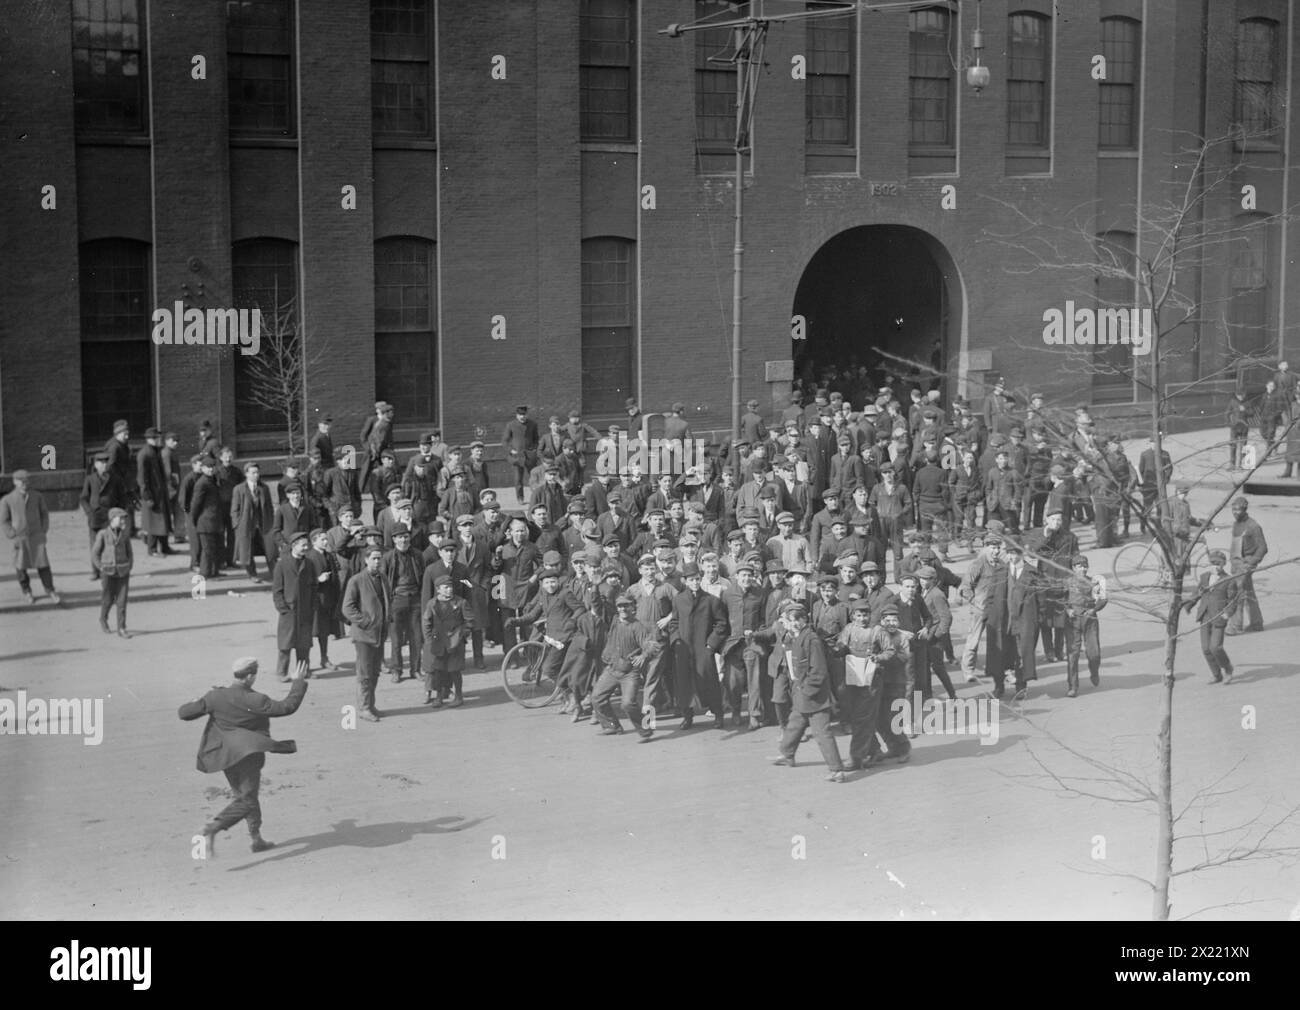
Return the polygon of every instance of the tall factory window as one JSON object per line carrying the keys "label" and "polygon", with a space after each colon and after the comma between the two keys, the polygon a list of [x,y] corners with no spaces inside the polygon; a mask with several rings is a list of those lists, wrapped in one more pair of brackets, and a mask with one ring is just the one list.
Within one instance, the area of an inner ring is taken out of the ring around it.
{"label": "tall factory window", "polygon": [[144,0],[73,0],[72,11],[74,104],[77,127],[82,130],[138,133],[147,131],[145,91],[145,45],[142,25]]}
{"label": "tall factory window", "polygon": [[293,23],[290,0],[227,0],[227,29],[229,117],[231,135],[294,137],[292,54]]}
{"label": "tall factory window", "polygon": [[1278,71],[1278,22],[1269,19],[1253,18],[1239,22],[1237,28],[1235,64],[1234,121],[1246,140],[1275,141],[1281,122],[1281,96],[1277,87]]}
{"label": "tall factory window", "polygon": [[430,138],[433,134],[433,66],[432,19],[428,0],[371,0],[371,57],[373,134],[378,137]]}
{"label": "tall factory window", "polygon": [[626,398],[634,395],[635,369],[635,242],[609,237],[583,240],[581,254],[582,408],[588,414],[621,413]]}
{"label": "tall factory window", "polygon": [[375,242],[374,267],[375,302],[375,396],[394,405],[398,423],[437,421],[437,294],[434,270],[435,244],[419,237],[391,237]]}
{"label": "tall factory window", "polygon": [[1099,82],[1099,146],[1106,149],[1133,150],[1137,148],[1139,117],[1140,22],[1119,16],[1101,19],[1101,53],[1105,61],[1105,79]]}
{"label": "tall factory window", "polygon": [[633,128],[633,52],[635,25],[635,0],[582,0],[580,11],[580,106],[581,140],[593,142],[631,142],[636,139]]}
{"label": "tall factory window", "polygon": [[113,422],[121,417],[129,422],[133,435],[140,435],[153,421],[153,385],[149,246],[136,240],[109,238],[82,243],[79,252],[79,276],[83,433],[87,441],[105,440],[111,435]]}

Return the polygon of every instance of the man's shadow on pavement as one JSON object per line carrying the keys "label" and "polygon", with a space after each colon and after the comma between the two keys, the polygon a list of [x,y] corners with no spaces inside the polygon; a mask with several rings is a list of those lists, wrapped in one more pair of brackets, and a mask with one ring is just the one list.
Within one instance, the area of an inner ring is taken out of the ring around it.
{"label": "man's shadow on pavement", "polygon": [[447,816],[421,822],[390,822],[358,826],[356,819],[349,818],[333,824],[330,832],[294,838],[278,843],[276,848],[285,850],[264,859],[230,868],[232,873],[315,852],[339,847],[380,848],[408,842],[418,835],[452,833],[463,831],[481,824],[487,818],[478,818],[467,821],[459,816]]}

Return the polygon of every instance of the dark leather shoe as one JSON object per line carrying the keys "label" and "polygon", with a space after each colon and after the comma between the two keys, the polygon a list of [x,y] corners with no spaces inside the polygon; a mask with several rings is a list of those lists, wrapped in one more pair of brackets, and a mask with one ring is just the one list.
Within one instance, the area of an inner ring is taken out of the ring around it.
{"label": "dark leather shoe", "polygon": [[362,709],[358,714],[359,718],[367,721],[374,722],[380,721],[379,716],[370,710],[366,709]]}
{"label": "dark leather shoe", "polygon": [[105,620],[100,622],[101,631],[106,634],[112,634],[113,632]]}
{"label": "dark leather shoe", "polygon": [[720,730],[724,729],[725,725],[723,716],[719,715],[715,717],[714,724],[714,728]]}
{"label": "dark leather shoe", "polygon": [[838,770],[830,773],[826,776],[827,781],[834,783],[845,783],[845,772],[842,770]]}
{"label": "dark leather shoe", "polygon": [[682,717],[682,721],[679,728],[682,730],[687,730],[692,728],[694,719],[694,715],[693,712],[688,712]]}
{"label": "dark leather shoe", "polygon": [[124,628],[118,628],[117,633],[118,637],[125,639],[129,639],[133,637],[131,633]]}
{"label": "dark leather shoe", "polygon": [[1077,696],[1077,688],[1071,687],[1067,690],[1066,697],[1073,698]]}
{"label": "dark leather shoe", "polygon": [[1099,673],[1094,673],[1090,675],[1090,682],[1094,687],[1099,685]]}
{"label": "dark leather shoe", "polygon": [[774,766],[781,766],[794,767],[795,763],[794,759],[783,755],[779,755],[769,759]]}
{"label": "dark leather shoe", "polygon": [[640,742],[644,743],[651,739],[655,733],[652,729],[641,728],[637,730],[640,737]]}
{"label": "dark leather shoe", "polygon": [[748,726],[749,730],[754,731],[761,729],[761,723],[756,717],[752,717],[749,719]]}
{"label": "dark leather shoe", "polygon": [[601,731],[601,735],[621,735],[624,731],[621,726],[617,725],[606,727]]}
{"label": "dark leather shoe", "polygon": [[275,848],[275,843],[265,840],[259,835],[253,838],[251,846],[251,851],[257,853],[269,850]]}

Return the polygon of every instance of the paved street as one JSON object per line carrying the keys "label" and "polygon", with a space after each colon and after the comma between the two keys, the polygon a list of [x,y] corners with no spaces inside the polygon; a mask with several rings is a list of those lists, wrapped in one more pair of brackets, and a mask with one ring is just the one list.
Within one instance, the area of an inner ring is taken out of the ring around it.
{"label": "paved street", "polygon": [[[53,564],[68,605],[21,607],[12,573],[0,577],[0,698],[103,698],[103,744],[90,747],[74,736],[0,736],[0,913],[9,918],[154,918],[751,917],[988,919],[1010,917],[1145,919],[1150,892],[1121,873],[1152,877],[1156,830],[1152,808],[1063,795],[1033,758],[1058,775],[1098,775],[1056,747],[1049,735],[1124,771],[1152,778],[1162,640],[1158,624],[1119,602],[1102,612],[1102,686],[1065,699],[1064,664],[1046,665],[1022,708],[1002,707],[997,744],[985,747],[973,736],[921,736],[910,765],[887,765],[829,785],[815,744],[804,745],[795,769],[768,767],[777,732],[677,731],[667,720],[650,744],[607,737],[547,710],[526,712],[503,695],[498,673],[468,674],[464,709],[429,711],[417,682],[379,684],[383,723],[342,729],[342,709],[354,700],[349,642],[332,647],[348,671],[314,678],[298,714],[273,722],[273,736],[298,740],[297,755],[269,755],[263,781],[264,834],[279,847],[253,857],[242,828],[220,836],[214,860],[192,859],[192,837],[224,802],[225,778],[194,770],[202,722],[179,722],[176,707],[226,679],[231,658],[252,653],[263,661],[256,688],[281,697],[274,675],[274,618],[265,588],[236,596],[244,580],[222,580],[192,600],[185,562],[136,557],[129,642],[98,633],[79,515],[60,514]],[[1239,764],[1201,816],[1194,808],[1180,830],[1214,832],[1300,804],[1300,700],[1296,691],[1300,633],[1300,571],[1288,565],[1265,573],[1257,583],[1268,630],[1228,639],[1239,677],[1229,686],[1210,686],[1194,631],[1180,640],[1174,722],[1176,809]],[[1300,870],[1273,858],[1181,877],[1174,884],[1175,917],[1211,905],[1210,918],[1286,918],[1300,901]],[[1300,518],[1291,498],[1251,504],[1273,548],[1267,562],[1300,556]],[[1200,859],[1200,841],[1179,842],[1180,867]],[[1197,489],[1191,503],[1200,514],[1215,492]],[[1300,822],[1274,842],[1300,844]],[[1094,571],[1105,573],[1107,552],[1090,551]],[[1254,706],[1256,728],[1243,730],[1243,706]],[[1208,839],[1221,850],[1235,835]]]}

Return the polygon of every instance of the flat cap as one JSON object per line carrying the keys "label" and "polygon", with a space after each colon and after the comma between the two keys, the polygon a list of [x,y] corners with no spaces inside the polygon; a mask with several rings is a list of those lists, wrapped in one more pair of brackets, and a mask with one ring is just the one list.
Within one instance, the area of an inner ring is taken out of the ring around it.
{"label": "flat cap", "polygon": [[917,569],[916,574],[919,578],[928,579],[932,579],[937,577],[937,573],[935,569],[927,564]]}
{"label": "flat cap", "polygon": [[231,669],[233,676],[241,679],[258,672],[258,660],[254,657],[241,657],[233,660]]}
{"label": "flat cap", "polygon": [[683,578],[700,577],[701,573],[698,565],[694,563],[688,563],[681,568],[680,573]]}
{"label": "flat cap", "polygon": [[475,521],[474,516],[469,514],[462,514],[457,517],[456,522],[457,527],[472,526]]}
{"label": "flat cap", "polygon": [[898,607],[894,604],[890,603],[885,605],[880,612],[882,617],[887,616],[898,616]]}
{"label": "flat cap", "polygon": [[391,535],[394,539],[400,536],[410,537],[411,531],[410,527],[403,523],[398,523],[392,528]]}
{"label": "flat cap", "polygon": [[291,545],[301,541],[309,539],[309,534],[304,531],[297,531],[291,535],[290,540]]}
{"label": "flat cap", "polygon": [[126,518],[127,514],[126,510],[119,507],[114,507],[109,509],[108,513],[108,517],[110,521],[115,518],[120,517]]}

